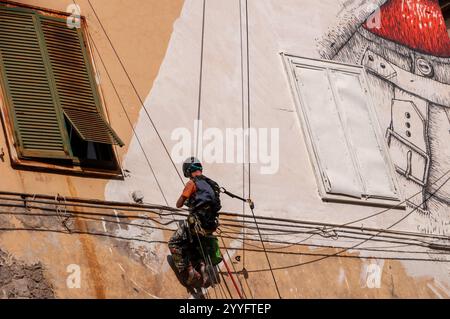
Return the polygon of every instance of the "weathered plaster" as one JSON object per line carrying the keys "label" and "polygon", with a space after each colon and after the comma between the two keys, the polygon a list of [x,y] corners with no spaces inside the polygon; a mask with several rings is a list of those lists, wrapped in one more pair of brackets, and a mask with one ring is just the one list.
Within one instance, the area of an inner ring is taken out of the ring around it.
{"label": "weathered plaster", "polygon": [[[251,122],[254,127],[280,128],[280,171],[274,175],[259,175],[259,165],[252,165],[252,197],[256,204],[256,215],[335,223],[344,223],[381,211],[375,207],[322,202],[317,191],[317,185],[309,158],[280,52],[285,52],[311,58],[320,58],[319,40],[334,26],[338,16],[345,15],[336,1],[290,0],[249,0]],[[172,231],[149,230],[156,224],[139,222],[131,218],[126,225],[115,223],[115,211],[108,210],[112,220],[89,221],[82,218],[71,219],[73,226],[86,234],[67,234],[58,219],[0,217],[0,225],[8,229],[0,234],[0,247],[19,260],[28,264],[41,262],[54,289],[56,297],[123,298],[190,297],[178,282],[165,261],[167,250],[165,243],[146,243],[138,240],[167,241]],[[202,9],[202,0],[140,1],[93,1],[116,48],[123,60],[152,119],[169,151],[175,142],[170,140],[171,131],[179,127],[193,128],[197,116]],[[383,269],[380,289],[366,288],[367,265],[375,261],[359,258],[372,256],[370,252],[354,249],[347,254],[351,257],[327,258],[322,261],[274,271],[284,298],[338,297],[389,298],[403,297],[449,298],[449,273],[447,263],[385,260],[377,258]],[[112,124],[128,146],[118,151],[122,164],[130,173],[123,181],[110,181],[12,170],[7,155],[0,165],[0,174],[5,182],[3,190],[113,200],[129,202],[133,191],[142,191],[146,203],[165,204],[143,154],[108,81],[104,69],[100,66],[100,78]],[[207,0],[205,32],[202,119],[206,127],[241,127],[242,115],[241,54],[245,54],[245,43],[241,53],[241,20],[245,22],[238,0]],[[182,185],[158,137],[126,78],[86,1],[80,0],[94,39],[120,92],[147,155],[170,205],[174,203],[181,191]],[[276,297],[269,272],[252,272],[268,266],[262,252],[246,251],[245,266],[249,272],[248,284],[243,283],[249,297]],[[310,254],[336,254],[336,249],[296,246],[269,254],[273,267],[285,267],[317,259]],[[235,193],[247,192],[248,186],[242,184],[242,164],[205,164],[205,173]],[[395,229],[423,232],[444,233],[448,226],[448,207],[442,207],[432,223],[425,215],[415,212]],[[386,228],[410,212],[394,210],[362,222],[365,227]],[[66,287],[67,267],[75,263],[82,268],[82,289],[70,289]],[[242,270],[244,257],[239,241],[227,242],[236,270]],[[25,3],[62,10],[72,1],[46,0],[30,0]],[[336,241],[316,236],[307,242],[311,245],[328,244],[353,245],[355,241],[340,238]],[[242,212],[241,203],[223,197],[224,211]],[[294,242],[304,239],[304,235],[293,235],[284,238]],[[0,144],[6,151],[4,135],[0,133]],[[389,100],[381,91],[380,104]],[[379,119],[387,122],[382,107]],[[12,230],[26,226],[35,230]],[[381,245],[368,242],[364,247]],[[91,235],[94,231],[108,236]],[[120,237],[132,237],[132,242]],[[35,231],[48,228],[54,231]],[[269,249],[277,246],[266,244]]]}
{"label": "weathered plaster", "polygon": [[[354,32],[359,24],[363,22],[368,13],[360,2],[344,11],[335,1],[249,1],[251,120],[254,127],[280,127],[280,170],[276,175],[268,176],[258,174],[258,165],[252,165],[252,197],[257,205],[256,214],[261,215],[294,219],[343,223],[378,212],[380,208],[365,206],[322,202],[317,193],[317,187],[299,124],[295,112],[282,111],[295,109],[285,71],[279,53],[283,52],[311,58],[320,58],[319,42],[337,23],[347,32]],[[169,150],[175,143],[169,139],[172,130],[179,127],[193,128],[197,112],[201,41],[202,1],[186,1],[181,16],[175,25],[174,32],[157,80],[146,101],[146,105],[162,136]],[[241,56],[240,19],[244,18],[244,12],[239,12],[239,1],[223,1],[209,0],[206,7],[202,109],[201,116],[205,127],[241,127]],[[108,199],[125,199],[130,192],[138,189],[144,192],[146,202],[162,201],[154,180],[148,173],[148,168],[142,158],[141,151],[134,141],[125,158],[125,166],[133,166],[134,174],[124,182],[111,181],[106,190]],[[142,110],[137,125],[137,132],[147,132],[144,148],[151,154],[156,173],[169,202],[174,202],[182,187],[168,158],[150,125],[146,114]],[[426,277],[437,277],[448,285],[448,267],[442,262],[424,267],[422,262],[390,262],[383,269],[394,267],[392,285],[402,281],[397,279],[403,276],[413,276],[418,283]],[[242,166],[238,164],[206,164],[205,173],[237,193],[242,192]],[[302,286],[324,291],[317,295],[309,290],[301,292],[300,296],[356,296],[367,292],[353,286],[360,280],[351,280],[351,290],[341,295],[331,287],[326,291],[314,283],[306,284],[303,279],[295,282]],[[406,211],[394,210],[364,221],[363,226],[381,228],[388,227],[410,212],[409,207]],[[400,230],[420,231],[420,227],[428,222],[427,218],[416,212],[395,228]],[[224,198],[224,208],[229,211],[242,211],[240,203]],[[353,275],[364,275],[363,268],[351,266],[352,262],[346,263]],[[300,270],[293,268],[288,274],[278,276],[282,282],[287,276],[292,281]],[[439,216],[439,223],[447,223],[448,207]],[[275,262],[284,263],[289,258],[278,256]],[[354,253],[363,256],[371,254],[355,249]],[[259,265],[255,259],[246,258],[251,265]],[[342,272],[338,272],[330,277],[342,279]],[[319,244],[325,241],[313,239],[309,243]],[[333,260],[323,262],[334,269]],[[356,10],[356,17],[351,17],[349,9]],[[271,281],[269,277],[258,282],[266,284]],[[404,196],[411,195],[411,191],[402,189]],[[380,117],[386,116],[385,110],[379,109]],[[397,291],[388,295],[393,297],[402,295]],[[377,91],[378,95],[383,102],[383,91]],[[410,286],[404,290],[414,294]],[[382,289],[378,296],[386,295]],[[243,53],[245,58],[245,33]],[[349,275],[347,270],[344,275],[347,280]]]}

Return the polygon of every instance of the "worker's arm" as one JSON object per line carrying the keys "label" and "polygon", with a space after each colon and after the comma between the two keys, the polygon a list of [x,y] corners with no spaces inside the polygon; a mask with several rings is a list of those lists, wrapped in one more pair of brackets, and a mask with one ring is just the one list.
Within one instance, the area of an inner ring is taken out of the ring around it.
{"label": "worker's arm", "polygon": [[182,208],[184,204],[187,199],[187,197],[186,197],[182,195],[181,195],[177,201],[176,206],[178,208]]}
{"label": "worker's arm", "polygon": [[190,198],[195,191],[195,184],[191,179],[186,185],[183,191],[183,192],[177,201],[176,206],[178,208],[182,208],[186,200]]}

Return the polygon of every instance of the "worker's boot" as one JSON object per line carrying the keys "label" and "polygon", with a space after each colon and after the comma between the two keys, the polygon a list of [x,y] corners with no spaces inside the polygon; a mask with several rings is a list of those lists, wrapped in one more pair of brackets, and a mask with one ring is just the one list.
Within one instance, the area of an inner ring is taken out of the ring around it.
{"label": "worker's boot", "polygon": [[202,286],[203,288],[207,288],[211,286],[212,284],[210,276],[209,276],[207,268],[204,262],[201,262],[199,268],[202,279]]}
{"label": "worker's boot", "polygon": [[202,284],[202,277],[200,273],[196,271],[192,265],[191,265],[183,271],[183,276],[186,285],[192,287],[196,288],[201,286]]}

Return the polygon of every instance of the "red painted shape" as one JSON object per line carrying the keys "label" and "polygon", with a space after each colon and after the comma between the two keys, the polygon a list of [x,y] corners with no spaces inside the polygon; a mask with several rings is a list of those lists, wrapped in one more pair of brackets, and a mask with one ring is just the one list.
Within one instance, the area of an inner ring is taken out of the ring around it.
{"label": "red painted shape", "polygon": [[[450,57],[450,41],[442,13],[439,5],[438,0],[390,0],[382,6],[378,13],[376,11],[363,26],[368,30],[381,37],[398,43],[422,52],[437,56],[446,57]],[[379,23],[377,29],[377,18]]]}

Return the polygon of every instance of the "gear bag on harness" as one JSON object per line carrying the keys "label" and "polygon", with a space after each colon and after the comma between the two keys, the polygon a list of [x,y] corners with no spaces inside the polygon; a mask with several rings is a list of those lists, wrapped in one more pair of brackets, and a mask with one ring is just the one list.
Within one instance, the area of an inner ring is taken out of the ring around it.
{"label": "gear bag on harness", "polygon": [[211,232],[215,231],[219,225],[218,218],[218,214],[222,207],[220,197],[220,186],[214,181],[203,175],[201,175],[194,178],[193,180],[196,186],[196,191],[194,196],[188,200],[188,205],[193,213],[199,220],[202,228]]}

